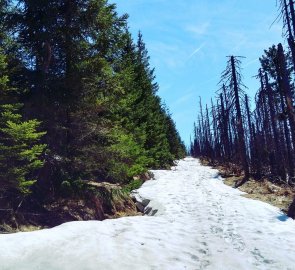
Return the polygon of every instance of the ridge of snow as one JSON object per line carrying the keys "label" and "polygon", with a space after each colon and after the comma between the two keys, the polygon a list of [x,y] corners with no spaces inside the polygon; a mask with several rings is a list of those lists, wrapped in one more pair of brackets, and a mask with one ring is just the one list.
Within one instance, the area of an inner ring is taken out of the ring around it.
{"label": "ridge of snow", "polygon": [[180,161],[176,167],[168,171],[161,170],[153,172],[156,180],[146,181],[141,188],[135,191],[134,195],[151,215],[119,218],[114,220],[75,222],[66,223],[51,229],[26,233],[19,233],[8,235],[0,235],[0,270],[127,270],[131,269],[146,270],[179,270],[183,269],[192,270],[202,269],[227,270],[240,269],[295,270],[295,221],[287,217],[277,208],[262,202],[253,200],[239,196],[244,193],[224,185],[216,170],[201,165],[197,159],[187,158]]}

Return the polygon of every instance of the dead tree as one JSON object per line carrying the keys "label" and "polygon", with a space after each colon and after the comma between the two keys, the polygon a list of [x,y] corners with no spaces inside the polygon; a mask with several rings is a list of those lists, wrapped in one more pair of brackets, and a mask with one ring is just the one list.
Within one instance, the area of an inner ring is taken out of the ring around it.
{"label": "dead tree", "polygon": [[282,88],[279,90],[281,90],[286,102],[288,119],[289,119],[290,126],[292,137],[293,148],[294,150],[295,144],[295,114],[293,105],[291,89],[289,81],[288,73],[286,63],[283,47],[281,43],[278,46],[278,59],[279,75],[281,78]]}
{"label": "dead tree", "polygon": [[295,35],[295,19],[294,4],[293,0],[289,0],[287,3],[287,0],[280,0],[281,11],[281,15],[283,18],[283,27],[285,30],[285,35],[289,45],[292,57],[293,64],[295,67],[295,43],[294,39]]}
{"label": "dead tree", "polygon": [[237,67],[236,67],[239,63],[239,62],[236,57],[232,56],[230,57],[231,67],[231,85],[232,89],[234,92],[234,96],[236,115],[236,122],[238,135],[239,147],[239,153],[245,175],[245,180],[246,182],[249,178],[249,169],[247,157],[245,138],[245,134],[243,124],[241,108],[240,101],[239,92],[241,83],[239,74],[237,72]]}
{"label": "dead tree", "polygon": [[265,88],[267,96],[268,101],[268,105],[270,113],[270,117],[272,129],[273,138],[275,147],[275,154],[274,159],[277,172],[281,178],[282,180],[286,180],[286,176],[283,159],[282,151],[280,147],[280,142],[277,127],[275,116],[275,112],[274,108],[275,108],[271,86],[270,86],[267,73],[266,72],[264,76],[265,82]]}
{"label": "dead tree", "polygon": [[[223,95],[224,94],[220,93],[220,99],[221,113],[219,121],[220,123],[219,125],[222,132],[221,133],[221,141],[223,145],[224,149],[224,154],[226,161],[229,161],[230,157],[230,148],[229,131],[228,133],[229,129],[228,117],[226,113]],[[224,85],[223,87],[225,87]]]}

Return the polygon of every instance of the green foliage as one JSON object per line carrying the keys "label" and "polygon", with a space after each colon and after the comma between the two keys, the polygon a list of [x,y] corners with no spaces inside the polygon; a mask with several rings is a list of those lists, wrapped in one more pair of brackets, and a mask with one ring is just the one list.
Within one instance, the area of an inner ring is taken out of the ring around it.
{"label": "green foliage", "polygon": [[[7,32],[10,41],[8,59],[9,73],[0,78],[1,91],[10,91],[5,88],[9,80],[19,98],[25,103],[22,109],[26,119],[38,118],[38,120],[23,121],[24,117],[19,113],[21,108],[16,102],[4,102],[4,98],[0,96],[0,103],[4,105],[1,118],[1,131],[6,137],[7,147],[15,146],[14,159],[18,160],[17,168],[22,168],[23,172],[16,172],[22,175],[21,183],[38,180],[39,187],[45,190],[60,190],[62,194],[69,194],[84,189],[83,184],[76,187],[75,179],[127,183],[136,175],[142,174],[150,168],[166,168],[173,164],[174,159],[183,157],[183,146],[172,119],[156,94],[158,86],[155,82],[154,70],[150,67],[148,53],[140,33],[136,44],[132,39],[127,26],[127,15],[119,16],[114,5],[105,0],[77,0],[73,1],[47,0],[37,1],[21,0],[17,6],[14,2],[1,11],[9,15],[3,21],[11,28]],[[50,148],[46,156],[46,169],[42,170],[38,179],[36,173],[43,165],[41,157],[45,147],[44,143]],[[0,68],[7,68],[3,55],[0,59]],[[46,132],[38,132],[40,121]],[[33,182],[27,182],[26,193]],[[39,144],[41,137],[44,144]]]}
{"label": "green foliage", "polygon": [[68,197],[73,195],[74,191],[72,187],[72,183],[71,185],[70,181],[63,181],[61,184],[60,188],[60,192],[63,197]]}
{"label": "green foliage", "polygon": [[[1,136],[0,143],[0,181],[6,186],[10,186],[19,189],[22,193],[26,194],[30,192],[30,186],[34,184],[36,180],[33,177],[33,172],[39,169],[43,166],[43,162],[40,158],[45,149],[46,145],[42,144],[38,144],[38,142],[45,133],[36,131],[40,123],[36,120],[24,121],[19,120],[15,122],[13,120],[5,121],[7,118],[7,114],[1,112],[0,116],[0,132]],[[11,113],[12,119],[20,119],[19,115]],[[0,110],[1,111],[1,105]]]}
{"label": "green foliage", "polygon": [[43,162],[40,158],[45,149],[46,145],[37,143],[46,132],[37,132],[40,122],[36,120],[22,121],[22,117],[18,112],[22,104],[4,103],[2,102],[8,102],[9,96],[8,76],[5,74],[6,70],[5,57],[0,54],[0,72],[2,75],[0,78],[0,95],[2,103],[0,106],[0,181],[3,187],[12,188],[17,189],[24,194],[30,193],[30,188],[36,181],[34,173],[43,166]]}
{"label": "green foliage", "polygon": [[113,143],[110,147],[113,159],[110,160],[112,169],[111,172],[112,176],[111,178],[125,181],[134,176],[142,173],[146,172],[148,164],[149,164],[150,160],[145,154],[145,150],[140,147],[135,141],[132,134],[125,134],[122,128],[118,128],[113,131]]}
{"label": "green foliage", "polygon": [[64,198],[70,197],[73,198],[82,198],[86,195],[87,191],[93,191],[96,189],[86,184],[88,183],[80,179],[76,180],[69,179],[67,180],[63,180],[60,185],[59,188],[59,193],[58,195]]}
{"label": "green foliage", "polygon": [[123,185],[122,191],[123,189],[123,192],[130,194],[130,192],[141,187],[143,183],[143,180],[139,179],[133,179],[130,183],[124,186]]}

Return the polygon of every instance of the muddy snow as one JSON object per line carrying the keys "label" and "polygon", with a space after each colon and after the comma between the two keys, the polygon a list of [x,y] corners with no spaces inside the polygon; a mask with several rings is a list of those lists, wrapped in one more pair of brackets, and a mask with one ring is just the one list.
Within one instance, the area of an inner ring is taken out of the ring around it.
{"label": "muddy snow", "polygon": [[265,203],[241,197],[242,192],[231,188],[223,184],[222,179],[217,176],[217,171],[207,167],[201,166],[197,159],[187,158],[178,163],[176,167],[169,171],[153,171],[156,179],[147,182],[138,190],[135,196],[140,200],[148,199],[150,202],[146,209],[150,216],[126,217],[114,220],[79,222],[71,222],[51,229],[27,233],[20,233],[8,235],[0,235],[0,270],[9,270],[125,270],[129,269],[146,270],[158,269],[163,270],[180,270],[215,269],[213,270],[250,269],[295,269],[295,221],[288,218],[276,208]]}

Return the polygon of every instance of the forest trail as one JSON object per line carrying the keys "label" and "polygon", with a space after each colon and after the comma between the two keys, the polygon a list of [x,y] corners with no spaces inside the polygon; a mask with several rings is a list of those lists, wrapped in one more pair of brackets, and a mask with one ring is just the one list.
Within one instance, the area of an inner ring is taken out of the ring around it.
{"label": "forest trail", "polygon": [[169,171],[153,171],[156,179],[146,182],[137,192],[136,197],[152,200],[148,206],[156,212],[154,216],[148,216],[126,217],[114,220],[67,223],[52,229],[28,233],[20,233],[9,235],[0,235],[0,270],[98,270],[125,270],[130,269],[145,270],[177,270],[186,269],[190,270],[205,269],[219,270],[244,269],[266,269],[295,270],[295,221],[287,218],[276,208],[265,203],[241,197],[242,192],[231,188],[223,184],[216,171],[208,167],[201,166],[197,159],[187,158],[178,163],[176,167]]}

